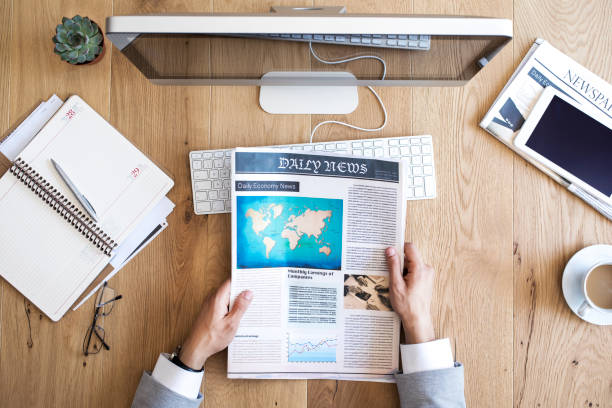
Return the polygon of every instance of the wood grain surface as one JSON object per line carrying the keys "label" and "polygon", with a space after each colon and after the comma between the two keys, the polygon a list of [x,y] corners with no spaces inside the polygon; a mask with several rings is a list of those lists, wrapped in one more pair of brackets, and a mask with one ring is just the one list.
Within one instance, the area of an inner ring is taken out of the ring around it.
{"label": "wood grain surface", "polygon": [[[480,74],[462,88],[377,88],[389,112],[388,127],[374,135],[392,136],[431,134],[434,140],[438,193],[436,200],[409,202],[406,233],[437,271],[433,310],[437,335],[450,338],[457,359],[465,365],[467,403],[476,407],[612,407],[612,329],[585,324],[567,308],[559,286],[564,265],[579,248],[596,243],[612,244],[612,223],[519,158],[477,125],[535,38],[544,38],[603,78],[612,81],[612,7],[608,1],[504,0],[466,0],[459,2],[436,0],[386,1],[356,0],[345,3],[350,12],[480,15],[514,19],[514,40]],[[159,86],[151,84],[119,51],[108,43],[105,57],[93,66],[72,67],[53,55],[51,37],[62,16],[87,15],[103,26],[106,15],[183,12],[266,12],[271,5],[297,5],[291,0],[89,0],[7,0],[0,3],[0,82],[0,134],[4,135],[44,99],[55,93],[64,98],[77,93],[174,178],[175,186],[168,196],[176,205],[166,230],[109,283],[124,297],[103,324],[112,350],[84,358],[80,346],[92,316],[93,300],[53,324],[5,282],[0,281],[0,407],[128,407],[143,370],[151,370],[160,352],[170,352],[184,339],[205,297],[230,276],[230,215],[194,216],[187,155],[190,150],[306,142],[313,126],[325,119],[343,120],[366,127],[378,127],[383,113],[368,89],[359,89],[360,106],[350,115],[268,115],[258,107],[258,87]],[[208,360],[203,388],[206,407],[391,407],[399,405],[394,384],[333,381],[231,381],[226,378],[227,355],[224,351]],[[327,124],[318,130],[316,141],[368,138],[373,135]],[[287,66],[314,66],[309,54],[288,50]],[[215,46],[210,48],[211,61],[223,62],[226,55]],[[300,3],[305,6],[328,5],[317,0]]]}

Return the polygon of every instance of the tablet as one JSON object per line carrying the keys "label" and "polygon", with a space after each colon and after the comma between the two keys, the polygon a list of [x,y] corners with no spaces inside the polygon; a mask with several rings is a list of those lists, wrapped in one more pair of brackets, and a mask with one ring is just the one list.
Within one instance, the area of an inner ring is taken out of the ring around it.
{"label": "tablet", "polygon": [[612,206],[612,119],[606,117],[595,109],[585,105],[581,105],[566,95],[551,87],[546,87],[514,141],[516,148],[569,181]]}

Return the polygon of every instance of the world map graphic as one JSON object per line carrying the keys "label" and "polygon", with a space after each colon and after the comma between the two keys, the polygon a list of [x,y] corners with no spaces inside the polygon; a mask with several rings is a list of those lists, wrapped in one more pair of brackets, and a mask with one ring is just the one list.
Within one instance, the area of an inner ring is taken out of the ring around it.
{"label": "world map graphic", "polygon": [[265,196],[237,196],[237,268],[297,267],[317,269],[340,270],[341,266],[343,204],[343,200],[303,197]]}

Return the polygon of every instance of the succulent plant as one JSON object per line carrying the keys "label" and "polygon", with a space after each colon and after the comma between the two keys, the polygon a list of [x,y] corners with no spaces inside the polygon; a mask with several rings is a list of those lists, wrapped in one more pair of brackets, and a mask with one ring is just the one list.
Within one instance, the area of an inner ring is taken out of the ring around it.
{"label": "succulent plant", "polygon": [[87,17],[83,17],[76,15],[71,19],[64,17],[61,24],[56,27],[56,35],[52,38],[55,45],[54,52],[60,56],[62,60],[66,61],[72,64],[80,64],[93,61],[102,51],[103,43],[103,37],[98,25]]}

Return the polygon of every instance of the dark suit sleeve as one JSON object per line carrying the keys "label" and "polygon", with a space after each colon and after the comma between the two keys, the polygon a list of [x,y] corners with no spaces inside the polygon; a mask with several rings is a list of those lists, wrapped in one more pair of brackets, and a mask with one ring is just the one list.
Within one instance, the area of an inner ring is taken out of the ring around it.
{"label": "dark suit sleeve", "polygon": [[202,394],[199,394],[197,399],[188,398],[177,393],[167,388],[152,377],[150,372],[144,372],[142,376],[134,397],[131,408],[197,408],[203,400]]}
{"label": "dark suit sleeve", "polygon": [[464,384],[464,370],[461,364],[455,362],[455,367],[451,368],[436,370],[417,372],[409,374],[396,374],[395,376],[402,408],[425,408],[442,407],[446,408],[465,407]]}

